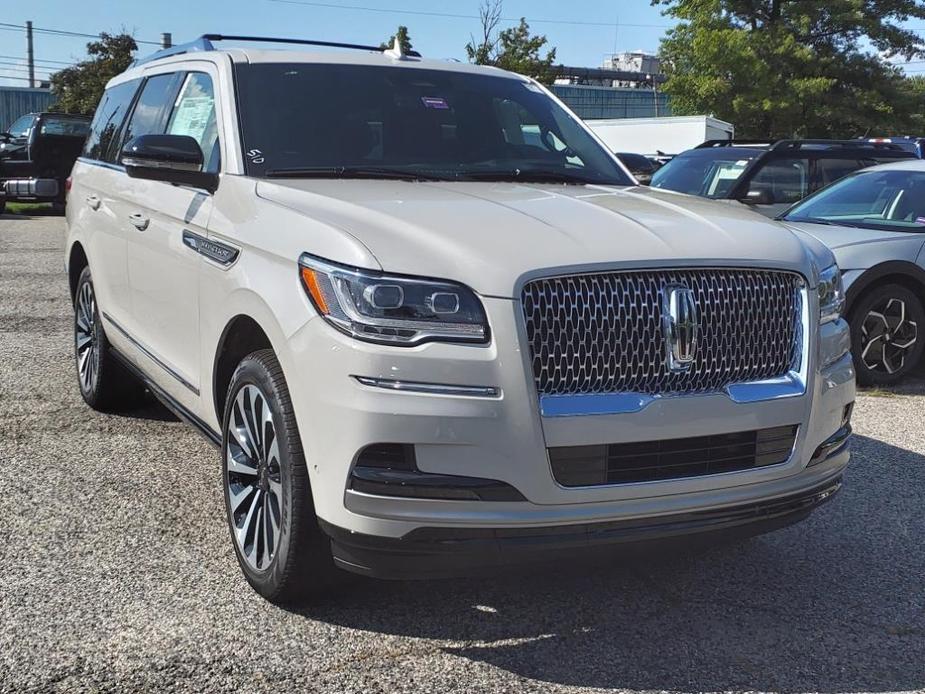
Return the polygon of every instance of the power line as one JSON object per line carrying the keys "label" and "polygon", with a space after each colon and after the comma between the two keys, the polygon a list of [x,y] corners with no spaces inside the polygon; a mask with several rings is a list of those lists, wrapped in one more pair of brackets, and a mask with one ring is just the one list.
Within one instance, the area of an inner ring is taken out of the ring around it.
{"label": "power line", "polygon": [[[42,59],[36,63],[53,64],[59,64],[65,66],[71,66],[77,63],[70,61],[63,61],[48,59]],[[0,59],[26,60],[20,56],[10,55],[0,55]]]}
{"label": "power line", "polygon": [[[276,3],[308,6],[334,9],[362,11],[393,14],[400,14],[458,19],[480,19],[480,15],[475,15],[429,11],[349,5],[338,3],[316,2],[305,0],[268,0]],[[598,26],[611,28],[623,27],[669,28],[674,25],[658,24],[605,22],[556,19],[543,19],[531,18],[529,23],[546,23],[587,26]],[[519,21],[519,18],[501,17],[501,21]]]}
{"label": "power line", "polygon": [[[100,39],[100,34],[93,34],[43,27],[33,27],[33,32],[53,36]],[[0,22],[0,29],[24,31],[24,27],[20,25],[4,22]],[[135,38],[137,44],[146,44],[160,46],[160,42],[143,40]]]}

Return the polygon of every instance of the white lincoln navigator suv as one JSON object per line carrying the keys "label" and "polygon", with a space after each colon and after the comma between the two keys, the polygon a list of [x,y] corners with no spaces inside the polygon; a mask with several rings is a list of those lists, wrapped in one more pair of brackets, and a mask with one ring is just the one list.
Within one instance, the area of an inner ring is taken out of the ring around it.
{"label": "white lincoln navigator suv", "polygon": [[745,209],[640,186],[586,126],[536,81],[495,69],[425,59],[399,50],[314,42],[311,51],[216,49],[223,36],[209,35],[139,62],[109,83],[70,181],[66,261],[75,310],[75,348],[80,391],[91,408],[130,409],[147,389],[219,447],[227,520],[238,561],[250,585],[271,601],[296,601],[337,580],[341,570],[388,578],[443,576],[656,543],[749,536],[799,521],[838,490],[845,465],[855,384],[838,267],[826,247]]}

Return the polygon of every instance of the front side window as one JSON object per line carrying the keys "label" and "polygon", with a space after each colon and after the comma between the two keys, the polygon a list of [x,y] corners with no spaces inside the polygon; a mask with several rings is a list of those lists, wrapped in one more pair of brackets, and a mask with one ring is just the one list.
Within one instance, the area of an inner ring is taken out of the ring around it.
{"label": "front side window", "polygon": [[770,194],[770,200],[772,204],[791,204],[800,200],[809,193],[809,160],[804,158],[781,158],[770,160],[757,171],[749,183],[747,194],[765,191]]}
{"label": "front side window", "polygon": [[170,73],[153,76],[147,79],[137,101],[122,141],[127,142],[136,137],[148,134],[159,134],[164,132],[165,124],[170,113],[182,73]]}
{"label": "front side window", "polygon": [[890,170],[886,171],[862,171],[842,179],[803,201],[788,212],[784,218],[789,221],[828,224],[895,231],[925,231],[925,171],[913,171]]}
{"label": "front side window", "polygon": [[250,176],[326,176],[358,174],[368,177],[404,177],[449,180],[523,180],[628,185],[632,183],[613,158],[562,108],[534,83],[506,77],[447,70],[429,70],[410,67],[289,63],[236,64],[237,96],[243,134],[246,171]]}
{"label": "front side window", "polygon": [[655,172],[650,186],[688,194],[712,198],[725,198],[745,171],[760,154],[756,149],[744,150],[731,147],[693,149],[674,158]]}
{"label": "front side window", "polygon": [[35,116],[31,115],[21,117],[13,122],[7,132],[15,139],[27,138],[34,121]]}
{"label": "front side window", "polygon": [[874,162],[865,163],[864,161],[852,158],[848,159],[842,158],[823,158],[816,159],[816,175],[814,185],[816,189],[826,186],[861,168],[873,164]]}
{"label": "front side window", "polygon": [[203,153],[205,171],[215,173],[220,169],[220,153],[213,86],[209,75],[197,72],[188,74],[177,98],[166,128],[166,134],[190,136],[197,141]]}
{"label": "front side window", "polygon": [[84,149],[83,156],[93,159],[110,162],[115,161],[117,154],[113,145],[118,141],[118,135],[141,79],[135,79],[107,89],[96,111]]}

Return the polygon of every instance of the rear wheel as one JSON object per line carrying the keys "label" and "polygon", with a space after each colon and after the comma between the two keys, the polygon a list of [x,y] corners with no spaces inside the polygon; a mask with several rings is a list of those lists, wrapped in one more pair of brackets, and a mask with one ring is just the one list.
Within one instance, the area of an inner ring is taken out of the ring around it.
{"label": "rear wheel", "polygon": [[860,298],[852,312],[850,320],[854,358],[858,381],[865,385],[888,385],[898,382],[918,365],[925,347],[925,334],[920,334],[920,330],[925,330],[925,310],[920,299],[906,287],[895,284],[888,284],[874,289]]}
{"label": "rear wheel", "polygon": [[286,383],[280,366],[272,350],[260,350],[244,358],[233,375],[226,400],[223,424],[223,480],[227,518],[238,563],[251,586],[268,600],[278,603],[301,603],[336,582],[340,572],[334,567],[329,540],[320,529],[314,511],[306,464]]}
{"label": "rear wheel", "polygon": [[75,355],[80,392],[85,402],[94,409],[101,411],[116,411],[129,409],[140,406],[144,401],[144,389],[142,384],[113,357],[101,321],[90,270],[87,266],[81,273],[78,281],[74,303],[74,325]]}

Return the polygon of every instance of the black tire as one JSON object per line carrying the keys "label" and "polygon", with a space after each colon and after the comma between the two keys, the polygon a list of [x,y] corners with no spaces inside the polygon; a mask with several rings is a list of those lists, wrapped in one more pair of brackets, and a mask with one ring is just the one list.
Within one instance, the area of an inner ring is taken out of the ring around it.
{"label": "black tire", "polygon": [[6,206],[6,199],[4,198],[0,200],[0,215],[4,214]]}
{"label": "black tire", "polygon": [[852,347],[858,383],[868,386],[885,386],[897,383],[915,369],[921,360],[925,343],[925,309],[920,298],[906,287],[896,284],[885,284],[872,289],[857,299],[849,317]]}
{"label": "black tire", "polygon": [[125,411],[139,407],[145,403],[144,387],[137,378],[125,369],[112,354],[102,323],[96,299],[89,267],[85,267],[79,276],[74,302],[74,333],[75,355],[79,388],[84,401],[93,409],[105,412]]}
{"label": "black tire", "polygon": [[[264,598],[278,604],[298,604],[319,596],[347,576],[333,565],[330,541],[319,526],[315,513],[306,463],[288,390],[282,370],[272,350],[259,350],[243,359],[233,374],[227,395],[223,420],[222,475],[227,520],[236,557],[247,582]],[[266,411],[271,417],[267,428]]]}

